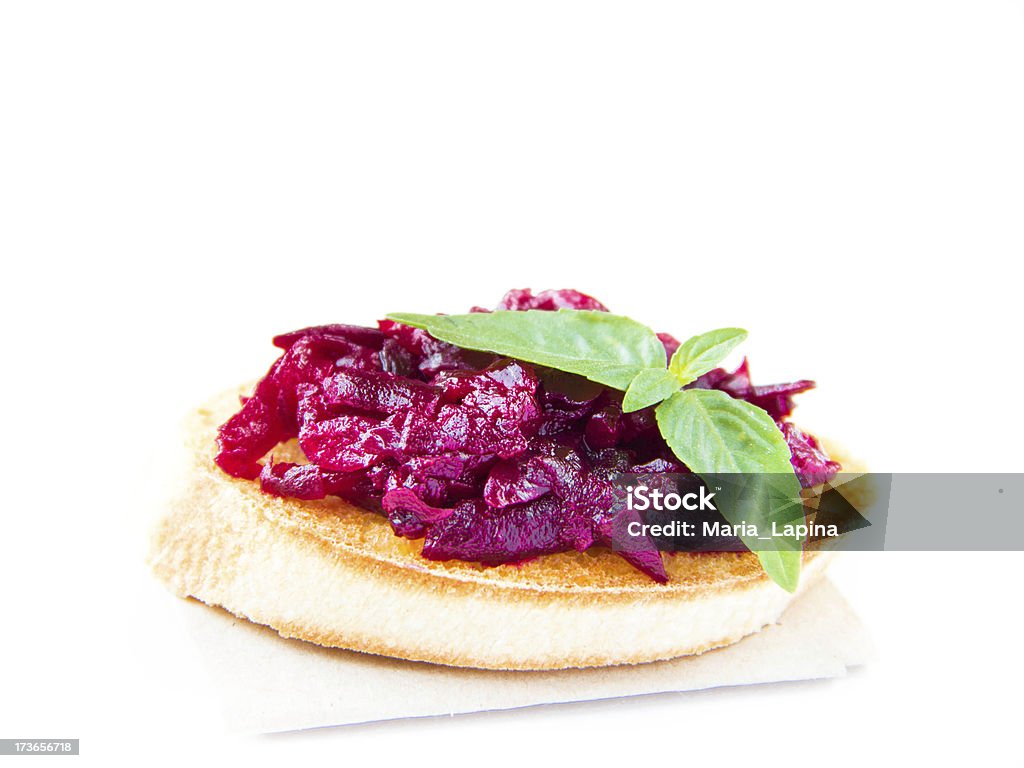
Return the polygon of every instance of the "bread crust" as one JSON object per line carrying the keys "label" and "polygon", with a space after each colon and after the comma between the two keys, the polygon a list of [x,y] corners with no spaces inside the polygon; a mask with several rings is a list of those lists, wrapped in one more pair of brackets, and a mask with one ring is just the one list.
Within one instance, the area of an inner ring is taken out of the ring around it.
{"label": "bread crust", "polygon": [[[176,594],[197,599],[278,631],[281,635],[326,646],[455,666],[507,670],[539,670],[640,663],[699,653],[734,642],[776,620],[794,597],[769,581],[751,552],[666,555],[669,584],[657,584],[604,547],[545,556],[520,565],[485,566],[458,561],[435,562],[420,556],[421,542],[396,537],[383,517],[334,498],[314,502],[278,498],[262,493],[256,482],[229,477],[214,465],[216,428],[237,409],[239,392],[232,390],[195,412],[187,425],[188,466],[182,491],[156,529],[150,560],[155,572]],[[829,557],[807,553],[801,580],[801,591],[819,578]],[[299,451],[294,442],[273,452],[278,459],[295,458]]]}

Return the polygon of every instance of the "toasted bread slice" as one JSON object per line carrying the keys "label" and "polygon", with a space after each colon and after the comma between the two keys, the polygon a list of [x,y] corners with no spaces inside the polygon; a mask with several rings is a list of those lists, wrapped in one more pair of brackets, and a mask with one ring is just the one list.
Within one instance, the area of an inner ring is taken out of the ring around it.
{"label": "toasted bread slice", "polygon": [[[187,426],[191,460],[184,491],[156,531],[151,559],[155,571],[177,594],[197,599],[278,631],[281,635],[327,646],[447,665],[502,670],[539,670],[641,663],[699,653],[735,642],[777,620],[794,597],[769,580],[751,553],[678,554],[665,557],[670,583],[656,584],[612,551],[599,548],[545,556],[523,564],[489,567],[458,561],[434,562],[420,556],[421,543],[395,536],[385,518],[337,499],[302,501],[266,496],[255,482],[231,478],[213,464],[216,430],[238,407],[238,392],[230,392],[198,411]],[[801,578],[801,590],[819,579],[828,556],[807,554]],[[299,450],[293,444],[275,451],[276,456]]]}

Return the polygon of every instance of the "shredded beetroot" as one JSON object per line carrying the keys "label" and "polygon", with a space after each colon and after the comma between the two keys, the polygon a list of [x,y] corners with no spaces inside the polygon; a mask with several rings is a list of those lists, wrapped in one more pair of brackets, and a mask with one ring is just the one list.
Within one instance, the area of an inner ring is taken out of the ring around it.
{"label": "shredded beetroot", "polygon": [[263,491],[273,495],[309,500],[323,499],[327,494],[324,481],[319,468],[314,464],[275,463],[271,461],[264,466],[260,476],[261,487]]}
{"label": "shredded beetroot", "polygon": [[840,471],[841,465],[837,462],[831,460],[815,438],[788,422],[777,422],[789,445],[792,456],[791,461],[803,486],[808,487],[828,482]]}
{"label": "shredded beetroot", "polygon": [[571,289],[559,290],[548,290],[535,295],[528,289],[514,289],[509,291],[498,305],[497,309],[522,311],[529,310],[541,310],[552,311],[560,309],[566,309],[608,311],[607,307],[591,297]]}
{"label": "shredded beetroot", "polygon": [[[541,555],[611,544],[613,530],[625,520],[612,477],[626,471],[652,476],[686,471],[661,438],[652,408],[626,415],[621,411],[622,394],[573,375],[451,346],[413,328],[384,320],[375,328],[340,325],[311,327],[276,337],[273,343],[284,351],[236,414],[219,428],[217,465],[231,476],[258,480],[268,494],[305,500],[336,496],[386,515],[396,535],[424,539],[423,556],[438,560],[456,559],[491,564],[518,562]],[[793,408],[792,396],[815,386],[810,380],[770,386],[753,386],[746,359],[735,372],[715,368],[690,386],[718,389],[765,409],[778,423],[791,448],[793,466],[805,487],[827,481],[840,469],[813,438],[786,421]],[[607,309],[598,301],[574,290],[545,291],[535,295],[529,289],[509,291],[497,308],[507,310]],[[641,541],[618,554],[657,582],[668,579],[654,542]],[[275,446],[296,437],[309,463],[262,462]],[[658,334],[670,356],[680,344],[672,335]]]}

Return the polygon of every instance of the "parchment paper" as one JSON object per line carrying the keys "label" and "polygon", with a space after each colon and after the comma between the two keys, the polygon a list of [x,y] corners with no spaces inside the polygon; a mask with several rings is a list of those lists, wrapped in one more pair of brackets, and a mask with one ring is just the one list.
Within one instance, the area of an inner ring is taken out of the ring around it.
{"label": "parchment paper", "polygon": [[697,690],[725,686],[845,676],[848,668],[865,663],[872,654],[870,641],[860,622],[832,584],[823,580],[794,603],[777,623],[735,645],[698,656],[634,666],[551,672],[498,672],[459,669],[323,648],[299,641],[283,639],[274,632],[191,600],[183,602],[192,634],[200,646],[215,683],[222,693],[228,728],[244,732],[274,732],[420,716],[443,715],[664,692]]}

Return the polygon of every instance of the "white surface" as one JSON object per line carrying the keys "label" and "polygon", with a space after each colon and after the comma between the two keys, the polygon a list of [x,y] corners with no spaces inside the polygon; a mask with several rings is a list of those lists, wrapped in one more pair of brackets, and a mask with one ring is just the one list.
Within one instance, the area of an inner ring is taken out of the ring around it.
{"label": "white surface", "polygon": [[209,684],[170,599],[141,565],[152,502],[159,497],[177,420],[192,404],[267,367],[273,332],[319,321],[368,322],[388,310],[451,311],[496,300],[508,286],[580,287],[621,311],[680,334],[728,324],[746,326],[755,378],[815,377],[821,389],[803,398],[797,421],[841,440],[878,470],[1020,470],[1020,282],[1011,272],[1024,251],[1024,47],[1024,14],[1018,2],[862,2],[858,3],[376,3],[356,4],[8,2],[0,5],[0,247],[3,256],[4,404],[0,737],[81,737],[84,764],[108,765],[157,738],[157,760],[208,755],[257,765],[342,756],[348,764],[451,764],[453,760],[522,765],[528,754],[624,765],[644,757],[792,765],[898,760],[1017,762],[1021,554],[847,555],[835,577],[879,643],[880,662],[835,683],[788,685],[253,739],[225,737]]}

